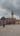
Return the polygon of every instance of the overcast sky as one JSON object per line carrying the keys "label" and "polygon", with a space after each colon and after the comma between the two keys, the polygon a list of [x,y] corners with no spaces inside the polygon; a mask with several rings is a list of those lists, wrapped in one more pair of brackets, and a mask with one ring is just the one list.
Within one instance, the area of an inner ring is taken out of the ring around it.
{"label": "overcast sky", "polygon": [[11,10],[13,10],[14,14],[15,17],[18,18],[19,18],[20,14],[20,0],[0,0],[0,19],[2,16],[9,17],[11,16]]}

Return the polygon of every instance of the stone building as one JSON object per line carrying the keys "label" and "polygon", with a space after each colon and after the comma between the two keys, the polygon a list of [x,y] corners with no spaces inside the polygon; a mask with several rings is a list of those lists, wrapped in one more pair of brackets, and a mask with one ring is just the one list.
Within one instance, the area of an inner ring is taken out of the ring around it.
{"label": "stone building", "polygon": [[20,24],[20,19],[18,19],[17,21],[16,19],[16,24]]}

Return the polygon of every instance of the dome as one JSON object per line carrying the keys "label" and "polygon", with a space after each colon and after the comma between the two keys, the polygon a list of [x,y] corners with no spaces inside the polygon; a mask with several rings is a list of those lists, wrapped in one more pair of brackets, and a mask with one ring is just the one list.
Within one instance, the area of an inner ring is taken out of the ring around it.
{"label": "dome", "polygon": [[13,18],[16,18],[16,15],[13,15]]}

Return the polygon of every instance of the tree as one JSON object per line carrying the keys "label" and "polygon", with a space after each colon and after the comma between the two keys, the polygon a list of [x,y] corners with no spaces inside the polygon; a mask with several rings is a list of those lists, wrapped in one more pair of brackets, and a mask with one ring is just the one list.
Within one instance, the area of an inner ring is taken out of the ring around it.
{"label": "tree", "polygon": [[3,19],[3,27],[5,27],[4,21],[5,19],[4,15],[1,19],[2,21]]}

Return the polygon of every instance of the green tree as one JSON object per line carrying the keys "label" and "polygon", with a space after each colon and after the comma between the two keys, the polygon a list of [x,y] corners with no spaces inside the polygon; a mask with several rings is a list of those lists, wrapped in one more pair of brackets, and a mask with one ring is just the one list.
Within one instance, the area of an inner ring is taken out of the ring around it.
{"label": "green tree", "polygon": [[1,19],[2,21],[3,19],[3,27],[5,27],[4,21],[5,19],[4,15]]}

